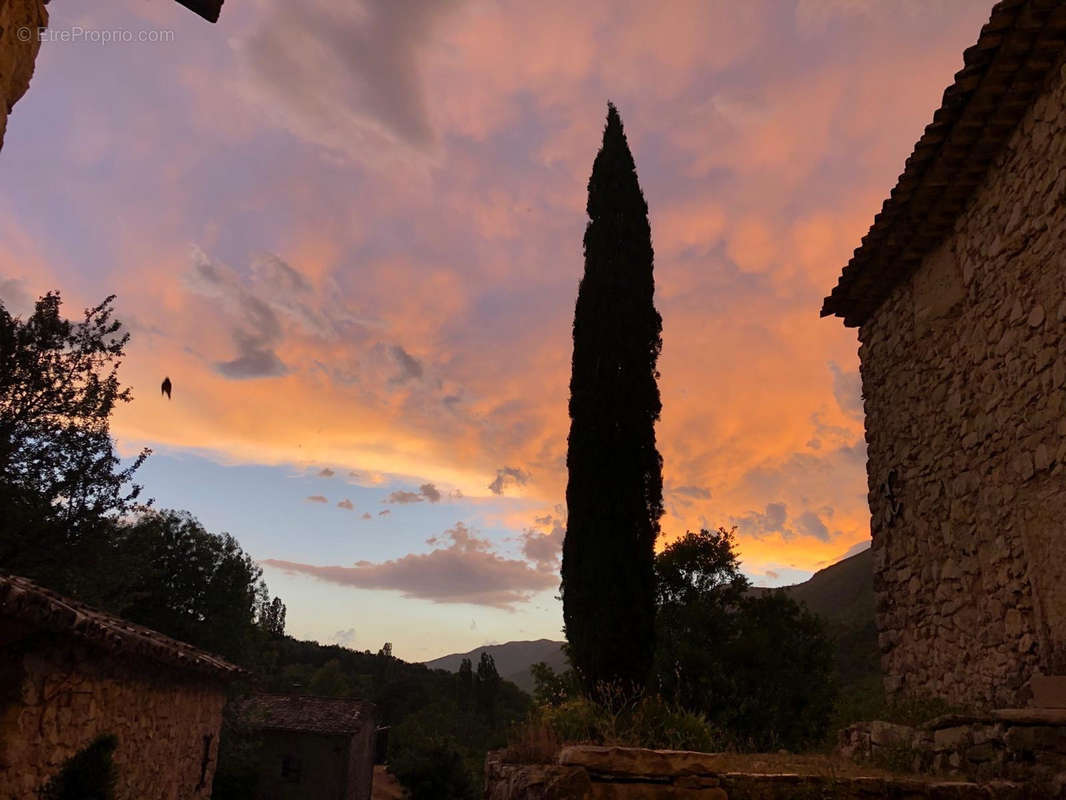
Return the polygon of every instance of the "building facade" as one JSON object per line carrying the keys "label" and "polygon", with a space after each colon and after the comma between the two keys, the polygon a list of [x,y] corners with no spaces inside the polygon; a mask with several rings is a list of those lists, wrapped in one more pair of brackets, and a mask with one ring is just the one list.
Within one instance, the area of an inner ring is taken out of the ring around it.
{"label": "building facade", "polygon": [[1019,705],[1029,701],[1032,676],[1066,673],[1066,213],[1066,3],[1006,0],[998,3],[906,165],[905,171],[822,309],[859,329],[862,385],[865,405],[875,593],[882,660],[889,694],[929,695],[976,706]]}
{"label": "building facade", "polygon": [[245,726],[256,733],[259,740],[259,774],[255,800],[301,800],[312,797],[322,800],[369,800],[372,792],[375,726],[372,706],[359,700],[301,695],[264,695],[253,696],[242,701],[238,715]]}
{"label": "building facade", "polygon": [[[8,117],[15,104],[28,89],[41,43],[37,31],[46,27],[48,22],[47,0],[0,0],[0,148],[2,148]],[[218,22],[224,0],[178,0],[179,3],[210,22]]]}
{"label": "building facade", "polygon": [[181,800],[209,798],[217,759],[220,727],[227,683],[242,673],[238,668],[218,658],[156,632],[90,608],[17,577],[0,575],[0,800],[24,800],[38,796],[38,791],[74,756],[100,736],[113,735],[119,740],[113,758],[118,774],[118,797]]}
{"label": "building facade", "polygon": [[[2,147],[9,114],[14,105],[27,91],[34,70],[35,62],[40,46],[36,31],[47,24],[48,15],[44,0],[0,0],[0,147]],[[27,36],[26,31],[32,31],[35,35]]]}

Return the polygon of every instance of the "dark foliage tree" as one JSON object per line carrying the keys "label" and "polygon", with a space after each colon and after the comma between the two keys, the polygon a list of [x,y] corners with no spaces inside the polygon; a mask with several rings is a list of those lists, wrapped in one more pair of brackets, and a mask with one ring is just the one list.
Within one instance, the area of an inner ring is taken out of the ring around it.
{"label": "dark foliage tree", "polygon": [[655,601],[654,548],[662,512],[661,458],[656,448],[654,427],[661,409],[656,366],[661,347],[661,318],[654,306],[653,254],[647,209],[617,109],[609,104],[602,145],[595,159],[588,187],[588,223],[584,238],[585,265],[575,309],[567,465],[569,473],[567,491],[568,521],[563,550],[561,590],[566,634],[573,666],[589,692],[606,682],[643,687],[648,679],[653,658]]}
{"label": "dark foliage tree", "polygon": [[736,613],[749,587],[747,579],[741,574],[739,562],[734,552],[733,532],[721,528],[715,531],[688,532],[656,556],[658,614],[657,623],[656,673],[660,689],[666,696],[688,708],[705,711],[717,707],[729,693],[730,686],[724,654],[735,632]]}
{"label": "dark foliage tree", "polygon": [[351,688],[338,659],[331,659],[314,673],[308,687],[309,693],[313,695],[343,698],[351,696]]}
{"label": "dark foliage tree", "polygon": [[801,748],[819,741],[826,732],[834,701],[833,650],[821,621],[782,592],[753,591],[739,569],[732,530],[690,532],[664,549],[656,558],[658,593],[656,676],[663,695],[684,707],[704,714],[731,737],[734,746],[744,749]]}
{"label": "dark foliage tree", "polygon": [[533,695],[534,703],[538,706],[557,706],[579,695],[580,689],[576,676],[572,669],[566,669],[557,674],[551,666],[544,662],[536,662],[529,667],[534,686]]}
{"label": "dark foliage tree", "polygon": [[148,455],[147,449],[122,469],[110,436],[109,417],[118,404],[132,400],[130,389],[120,385],[117,374],[129,336],[112,316],[113,296],[85,312],[82,322],[74,323],[62,317],[60,294],[54,291],[39,299],[33,313],[25,319],[15,317],[0,303],[0,507],[0,568],[36,579],[59,590],[91,599],[93,583],[83,578],[108,555],[94,541],[118,514],[132,510],[142,488],[132,483],[133,474]]}
{"label": "dark foliage tree", "polygon": [[173,637],[242,663],[247,663],[259,639],[267,635],[256,622],[256,607],[265,590],[260,581],[262,570],[231,535],[210,533],[188,512],[166,510],[143,513],[137,520],[118,529],[114,547],[116,561],[121,567],[122,605],[114,610],[128,619],[163,632]]}
{"label": "dark foliage tree", "polygon": [[493,656],[486,652],[482,652],[476,674],[476,684],[475,691],[478,711],[490,722],[495,719],[497,703],[501,689],[502,681],[496,668]]}
{"label": "dark foliage tree", "polygon": [[463,658],[460,665],[457,675],[457,701],[461,709],[468,710],[473,702],[474,692],[474,680],[472,664],[470,658]]}
{"label": "dark foliage tree", "polygon": [[742,747],[763,751],[784,747],[796,751],[820,742],[826,734],[836,694],[833,672],[833,649],[821,620],[780,590],[745,597],[738,615],[736,635],[727,651],[727,665],[733,681],[732,700],[717,716]]}
{"label": "dark foliage tree", "polygon": [[389,769],[405,787],[413,800],[475,800],[480,794],[470,766],[464,758],[464,748],[454,735],[453,726],[457,713],[454,706],[445,701],[433,704],[410,716],[391,730],[389,745]]}
{"label": "dark foliage tree", "polygon": [[284,635],[287,609],[280,597],[275,597],[271,600],[264,584],[260,583],[261,590],[259,597],[257,613],[257,621],[260,627],[270,636],[277,637]]}

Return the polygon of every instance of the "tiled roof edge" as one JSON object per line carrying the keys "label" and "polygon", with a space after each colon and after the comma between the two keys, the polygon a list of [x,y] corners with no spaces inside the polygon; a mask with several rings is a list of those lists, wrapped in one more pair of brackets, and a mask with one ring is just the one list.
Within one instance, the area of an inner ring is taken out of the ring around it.
{"label": "tiled roof edge", "polygon": [[41,629],[69,634],[74,638],[114,653],[140,656],[181,669],[210,675],[227,680],[237,678],[247,674],[244,670],[219,657],[148,628],[96,609],[47,589],[25,578],[0,573],[0,615],[10,616]]}
{"label": "tiled roof edge", "polygon": [[1062,0],[1002,0],[994,6],[976,44],[964,51],[964,66],[944,93],[942,103],[909,157],[894,189],[824,303],[820,314],[842,316],[847,327],[862,325],[899,282],[907,277],[924,256],[950,232],[957,217],[1043,87],[1049,70],[1058,63],[1066,47],[1066,3]]}

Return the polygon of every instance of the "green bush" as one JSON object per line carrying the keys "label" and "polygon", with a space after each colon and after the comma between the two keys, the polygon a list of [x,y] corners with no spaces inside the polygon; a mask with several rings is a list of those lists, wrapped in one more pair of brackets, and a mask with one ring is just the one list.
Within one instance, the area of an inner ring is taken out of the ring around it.
{"label": "green bush", "polygon": [[416,750],[407,750],[390,760],[390,770],[408,791],[412,800],[475,800],[478,793],[462,755],[455,743],[442,738]]}
{"label": "green bush", "polygon": [[639,702],[628,718],[625,732],[633,745],[657,749],[687,750],[710,752],[720,748],[720,738],[703,715],[674,706],[657,696],[650,696]]}
{"label": "green bush", "polygon": [[553,706],[543,706],[537,709],[524,724],[512,732],[510,749],[517,759],[519,750],[531,754],[521,760],[543,760],[538,757],[540,743],[560,746],[567,743],[590,743],[662,749],[693,750],[707,752],[718,749],[721,738],[702,714],[687,711],[657,696],[647,696],[632,700],[596,703],[584,697],[578,697]]}
{"label": "green bush", "polygon": [[[388,759],[390,771],[405,788],[413,800],[474,800],[479,792],[469,747],[463,747],[456,736],[465,727],[464,739],[477,738],[478,734],[468,726],[478,726],[478,721],[472,718],[460,719],[453,703],[441,701],[413,714],[392,729],[389,736]],[[480,759],[476,766],[480,770],[485,755],[481,752],[474,760]]]}
{"label": "green bush", "polygon": [[59,773],[52,778],[40,792],[40,800],[114,800],[117,780],[117,772],[112,760],[113,753],[117,745],[117,738],[113,735],[105,735],[97,738],[92,743],[65,762]]}
{"label": "green bush", "polygon": [[562,702],[556,706],[542,707],[538,712],[543,720],[562,742],[597,742],[602,741],[607,724],[607,716],[605,710],[582,696]]}

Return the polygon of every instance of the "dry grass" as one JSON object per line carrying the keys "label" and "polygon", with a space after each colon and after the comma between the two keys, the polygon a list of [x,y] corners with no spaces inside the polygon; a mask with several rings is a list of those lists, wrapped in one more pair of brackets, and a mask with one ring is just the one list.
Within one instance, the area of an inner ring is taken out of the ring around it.
{"label": "dry grass", "polygon": [[372,800],[406,800],[407,793],[392,774],[388,772],[384,765],[374,765]]}
{"label": "dry grass", "polygon": [[[817,753],[803,754],[783,753],[745,753],[724,752],[711,755],[715,769],[719,773],[768,774],[794,774],[831,779],[861,777],[892,778],[905,778],[926,781],[939,779],[935,776],[889,770],[869,764],[861,764],[839,756]],[[563,743],[545,722],[517,726],[503,755],[504,762],[524,764],[556,764]]]}
{"label": "dry grass", "polygon": [[873,777],[890,778],[911,778],[930,781],[930,776],[890,771],[867,764],[860,764],[836,755],[777,753],[722,753],[713,755],[716,769],[722,773],[732,772],[750,774],[779,774],[786,773],[829,778]]}
{"label": "dry grass", "polygon": [[504,760],[516,763],[554,763],[562,747],[563,743],[547,721],[535,718],[517,726],[510,732],[507,747],[504,751]]}

